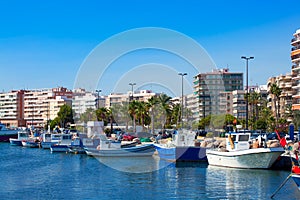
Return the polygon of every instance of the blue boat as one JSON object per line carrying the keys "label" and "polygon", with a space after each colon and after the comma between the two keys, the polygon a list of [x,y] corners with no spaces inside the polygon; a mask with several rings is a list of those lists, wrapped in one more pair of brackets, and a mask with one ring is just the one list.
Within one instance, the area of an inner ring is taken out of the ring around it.
{"label": "blue boat", "polygon": [[73,137],[71,144],[69,147],[69,151],[70,153],[79,154],[84,154],[86,153],[84,148],[82,140],[78,137]]}
{"label": "blue boat", "polygon": [[294,174],[291,176],[293,180],[296,184],[299,190],[300,190],[300,174]]}
{"label": "blue boat", "polygon": [[9,142],[9,139],[12,138],[17,138],[18,136],[18,131],[20,130],[16,129],[8,129],[4,124],[0,123],[0,142]]}
{"label": "blue boat", "polygon": [[206,152],[206,148],[198,146],[195,146],[195,133],[184,130],[182,132],[182,130],[178,132],[179,133],[173,135],[172,141],[168,140],[166,141],[168,142],[162,143],[154,144],[160,158],[166,160],[173,162],[200,162],[198,161],[204,162],[202,161],[207,162]]}
{"label": "blue boat", "polygon": [[206,148],[201,147],[197,146],[191,146],[185,147],[187,146],[166,147],[162,145],[156,144],[154,144],[160,158],[166,160],[173,162],[192,162],[207,161],[206,152]]}

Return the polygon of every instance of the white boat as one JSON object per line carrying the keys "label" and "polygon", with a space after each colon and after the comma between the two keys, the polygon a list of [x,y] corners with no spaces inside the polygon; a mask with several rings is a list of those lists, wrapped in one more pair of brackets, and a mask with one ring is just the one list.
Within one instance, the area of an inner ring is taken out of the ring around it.
{"label": "white boat", "polygon": [[276,160],[284,151],[283,147],[265,148],[250,148],[250,139],[251,133],[230,133],[226,135],[226,150],[222,151],[215,149],[210,149],[206,151],[206,153],[209,165],[219,166],[226,167],[252,169],[267,169],[271,167]]}
{"label": "white boat", "polygon": [[30,138],[31,139],[25,140],[22,141],[22,145],[23,147],[38,148],[40,147],[40,142],[38,140]]}
{"label": "white boat", "polygon": [[103,134],[99,136],[100,142],[100,144],[96,147],[98,148],[90,148],[86,147],[85,150],[87,155],[93,156],[108,157],[135,157],[148,156],[152,156],[155,150],[154,146],[153,144],[149,144],[137,146],[132,147],[124,148],[121,147],[121,143],[120,141],[116,141],[108,140],[106,136],[106,135]]}
{"label": "white boat", "polygon": [[60,134],[61,140],[60,138],[60,142],[56,144],[52,144],[50,147],[51,152],[69,152],[69,150],[72,140],[73,134]]}
{"label": "white boat", "polygon": [[18,131],[18,138],[10,138],[9,140],[11,145],[20,146],[22,146],[22,141],[24,140],[28,140],[30,136],[30,132],[25,130],[21,130],[23,131]]}
{"label": "white boat", "polygon": [[41,145],[43,149],[50,149],[51,145],[53,145],[58,144],[61,140],[61,135],[63,134],[55,134],[47,133],[43,133],[41,139],[42,137]]}

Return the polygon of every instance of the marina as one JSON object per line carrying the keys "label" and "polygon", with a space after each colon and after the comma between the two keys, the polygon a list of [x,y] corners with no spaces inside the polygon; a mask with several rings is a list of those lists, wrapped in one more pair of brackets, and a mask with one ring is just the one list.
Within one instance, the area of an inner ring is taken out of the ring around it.
{"label": "marina", "polygon": [[[2,187],[0,188],[1,198],[6,199],[81,199],[138,199],[142,198],[149,199],[263,199],[269,199],[273,192],[288,175],[289,171],[273,170],[250,170],[216,167],[201,163],[185,163],[177,164],[168,162],[159,159],[156,155],[152,157],[126,158],[96,158],[80,154],[76,155],[72,154],[51,154],[49,150],[11,146],[9,143],[0,143],[0,151],[1,169],[7,169],[0,172]],[[300,194],[296,184],[290,179],[281,189],[273,199],[292,199],[299,198]]]}

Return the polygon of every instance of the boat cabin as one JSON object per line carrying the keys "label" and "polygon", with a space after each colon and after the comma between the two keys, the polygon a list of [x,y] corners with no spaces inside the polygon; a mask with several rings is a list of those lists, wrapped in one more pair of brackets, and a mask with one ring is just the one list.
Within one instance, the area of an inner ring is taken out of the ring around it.
{"label": "boat cabin", "polygon": [[99,146],[96,148],[99,148],[103,150],[104,149],[120,149],[121,147],[121,142],[119,141],[114,141],[107,139],[106,135],[104,134],[100,134],[99,136],[100,142]]}
{"label": "boat cabin", "polygon": [[226,136],[226,150],[229,151],[234,151],[250,149],[250,139],[251,133],[228,133],[224,136]]}

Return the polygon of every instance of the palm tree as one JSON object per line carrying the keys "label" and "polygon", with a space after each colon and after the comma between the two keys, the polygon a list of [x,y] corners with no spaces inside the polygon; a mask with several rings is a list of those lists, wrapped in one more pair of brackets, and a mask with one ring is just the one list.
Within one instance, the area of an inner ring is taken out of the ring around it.
{"label": "palm tree", "polygon": [[136,112],[137,118],[139,122],[139,125],[141,125],[144,132],[145,119],[148,115],[148,111],[149,111],[145,102],[141,101],[138,101],[137,103]]}
{"label": "palm tree", "polygon": [[137,115],[138,101],[134,100],[129,103],[128,112],[129,113],[133,120],[133,131],[136,132],[136,123]]}
{"label": "palm tree", "polygon": [[109,112],[107,108],[103,107],[102,107],[96,110],[96,112],[97,120],[99,121],[103,121],[105,126],[106,124],[107,126],[108,120],[108,112]]}
{"label": "palm tree", "polygon": [[250,95],[250,100],[252,108],[252,114],[253,112],[252,116],[253,120],[253,124],[254,126],[258,118],[258,105],[260,102],[261,96],[260,94],[256,92],[252,92]]}
{"label": "palm tree", "polygon": [[180,123],[180,119],[179,117],[181,113],[180,110],[181,105],[179,104],[175,104],[174,106],[173,104],[172,115],[172,124],[176,124],[176,127],[177,129]]}
{"label": "palm tree", "polygon": [[158,98],[156,96],[152,96],[150,99],[149,98],[146,107],[147,105],[148,109],[151,113],[151,133],[154,134],[154,110],[155,104],[156,106],[158,102]]}
{"label": "palm tree", "polygon": [[279,107],[278,103],[280,99],[280,96],[282,91],[276,83],[273,83],[271,86],[270,91],[272,95],[273,93],[274,98],[272,99],[274,99],[275,113],[276,119],[276,123],[277,123],[280,116],[279,113]]}
{"label": "palm tree", "polygon": [[106,113],[108,121],[110,122],[110,132],[112,135],[113,131],[113,124],[115,120],[114,121],[114,117],[113,112],[111,108],[109,108],[108,110],[107,108],[107,113]]}
{"label": "palm tree", "polygon": [[162,125],[162,129],[165,129],[166,124],[170,124],[171,120],[172,111],[170,105],[170,103],[171,97],[170,97],[165,94],[160,94],[158,98],[158,103],[164,112],[165,113],[165,117],[162,118],[166,118],[165,119],[161,121]]}

